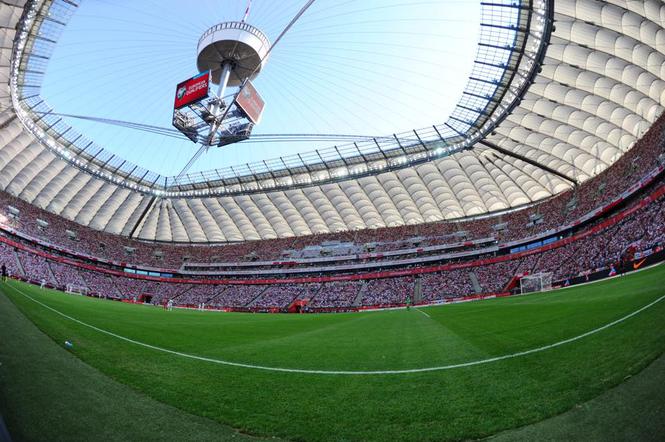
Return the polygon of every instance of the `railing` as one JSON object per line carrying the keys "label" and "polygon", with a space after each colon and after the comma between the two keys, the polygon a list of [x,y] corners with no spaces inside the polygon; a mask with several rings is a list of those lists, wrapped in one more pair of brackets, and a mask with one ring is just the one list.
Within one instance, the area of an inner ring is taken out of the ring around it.
{"label": "railing", "polygon": [[270,42],[266,36],[257,28],[247,23],[243,22],[226,22],[220,23],[206,30],[202,36],[199,40],[198,45],[200,46],[201,42],[205,40],[209,36],[215,32],[227,29],[236,29],[249,32],[261,40],[266,47],[270,47]]}

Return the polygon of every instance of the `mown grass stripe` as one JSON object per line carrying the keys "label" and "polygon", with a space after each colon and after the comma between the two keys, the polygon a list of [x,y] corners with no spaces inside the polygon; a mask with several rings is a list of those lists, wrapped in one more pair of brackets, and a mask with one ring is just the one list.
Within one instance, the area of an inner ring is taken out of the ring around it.
{"label": "mown grass stripe", "polygon": [[544,351],[571,343],[595,334],[619,324],[652,307],[665,299],[664,295],[644,306],[616,320],[582,334],[550,344],[519,352],[469,362],[440,366],[410,369],[392,370],[373,370],[365,371],[343,370],[322,370],[273,367],[235,362],[205,357],[168,349],[132,339],[92,325],[64,313],[39,301],[17,287],[12,287],[22,295],[37,304],[67,319],[103,334],[140,346],[157,351],[195,360],[229,366],[259,370],[289,373],[327,375],[392,375],[442,371],[481,365],[524,356]]}

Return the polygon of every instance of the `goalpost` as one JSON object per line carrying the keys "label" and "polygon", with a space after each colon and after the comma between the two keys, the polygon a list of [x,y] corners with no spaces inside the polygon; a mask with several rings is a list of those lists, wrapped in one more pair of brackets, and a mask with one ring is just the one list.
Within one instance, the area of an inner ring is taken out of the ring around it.
{"label": "goalpost", "polygon": [[73,284],[67,284],[66,287],[66,293],[72,294],[83,295],[88,295],[88,288],[84,286]]}
{"label": "goalpost", "polygon": [[552,272],[542,272],[534,274],[525,276],[520,279],[520,288],[522,294],[529,293],[545,291],[552,289]]}

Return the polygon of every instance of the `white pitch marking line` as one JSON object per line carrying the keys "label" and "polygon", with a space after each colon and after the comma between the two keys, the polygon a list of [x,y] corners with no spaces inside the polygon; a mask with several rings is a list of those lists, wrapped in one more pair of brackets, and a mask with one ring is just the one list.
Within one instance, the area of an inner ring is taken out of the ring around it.
{"label": "white pitch marking line", "polygon": [[431,319],[431,316],[427,313],[423,311],[418,308],[415,309],[415,310]]}
{"label": "white pitch marking line", "polygon": [[574,342],[619,324],[648,309],[665,299],[664,295],[637,310],[609,323],[580,335],[551,344],[515,353],[479,360],[463,363],[441,366],[411,369],[395,370],[354,371],[344,370],[321,370],[272,367],[233,362],[194,355],[167,349],[131,339],[86,323],[59,311],[35,299],[18,288],[14,287],[23,296],[65,318],[99,332],[136,345],[162,352],[196,360],[230,366],[277,372],[308,374],[337,375],[384,375],[417,373],[439,371],[475,366],[523,356],[540,352]]}

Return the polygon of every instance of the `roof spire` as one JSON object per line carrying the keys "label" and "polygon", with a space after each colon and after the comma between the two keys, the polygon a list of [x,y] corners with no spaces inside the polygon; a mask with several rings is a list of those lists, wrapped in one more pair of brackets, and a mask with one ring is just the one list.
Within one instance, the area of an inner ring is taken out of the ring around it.
{"label": "roof spire", "polygon": [[242,20],[243,23],[246,22],[249,16],[251,8],[251,0],[248,0],[247,8],[246,8],[244,16]]}

